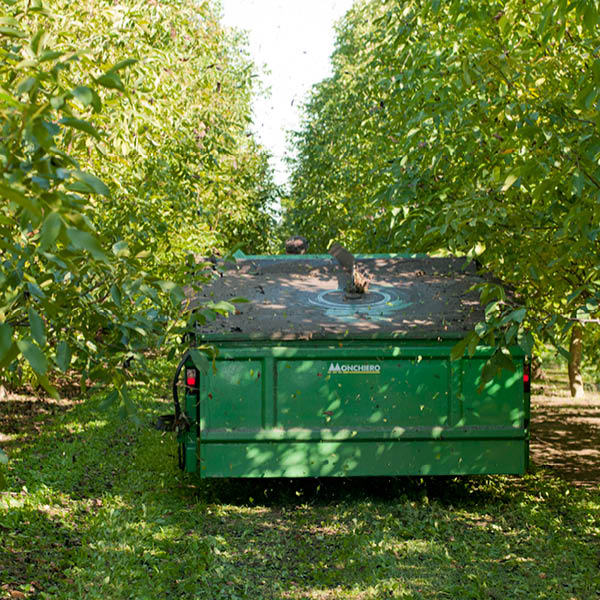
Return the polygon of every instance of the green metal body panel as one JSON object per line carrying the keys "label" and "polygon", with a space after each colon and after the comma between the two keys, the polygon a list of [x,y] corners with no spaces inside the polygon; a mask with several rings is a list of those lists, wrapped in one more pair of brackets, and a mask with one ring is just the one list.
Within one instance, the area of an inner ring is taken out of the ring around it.
{"label": "green metal body panel", "polygon": [[343,340],[315,341],[220,341],[216,370],[200,375],[198,387],[186,389],[185,413],[192,426],[188,432],[179,434],[185,457],[185,470],[206,477],[302,477],[392,475],[443,475],[505,473],[522,474],[528,466],[529,398],[523,387],[524,355],[515,347],[515,373],[505,373],[478,392],[481,369],[490,351],[479,348],[473,357],[450,361],[450,352],[456,340]]}

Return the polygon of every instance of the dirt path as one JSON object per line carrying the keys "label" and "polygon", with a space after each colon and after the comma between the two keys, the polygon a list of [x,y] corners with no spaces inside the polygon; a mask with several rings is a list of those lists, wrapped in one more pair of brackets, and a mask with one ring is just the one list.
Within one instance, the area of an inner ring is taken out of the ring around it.
{"label": "dirt path", "polygon": [[585,400],[572,399],[567,388],[564,375],[550,372],[546,381],[534,384],[531,399],[531,461],[534,466],[546,468],[575,485],[598,489],[600,485],[600,392],[586,390]]}
{"label": "dirt path", "polygon": [[30,393],[7,393],[0,385],[0,448],[9,453],[15,447],[20,445],[33,438],[42,431],[45,423],[50,420],[57,414],[68,410],[80,401],[75,398],[64,396],[60,400],[38,397]]}

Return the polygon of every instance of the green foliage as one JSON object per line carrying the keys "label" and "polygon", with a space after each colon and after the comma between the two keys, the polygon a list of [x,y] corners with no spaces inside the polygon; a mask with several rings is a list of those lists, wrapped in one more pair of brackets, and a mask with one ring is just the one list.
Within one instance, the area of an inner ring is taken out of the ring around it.
{"label": "green foliage", "polygon": [[[166,348],[185,330],[193,289],[207,279],[192,253],[218,252],[239,243],[267,249],[271,219],[266,208],[274,192],[266,156],[247,134],[253,88],[252,67],[237,39],[224,33],[211,2],[165,0],[156,2],[98,0],[75,3],[59,0],[46,7],[40,0],[0,3],[0,291],[0,369],[6,379],[25,368],[35,382],[54,395],[50,377],[56,371],[80,370],[84,386],[88,379],[119,388],[119,399],[127,405],[126,381],[146,377],[145,352],[152,348]],[[208,316],[227,311],[206,307],[192,318],[199,326]]]}
{"label": "green foliage", "polygon": [[[56,9],[55,36],[63,38],[67,30],[72,43],[87,39],[86,63],[73,76],[82,106],[97,106],[97,100],[89,91],[85,77],[91,71],[100,87],[104,111],[90,115],[100,139],[85,139],[70,148],[80,162],[111,185],[112,197],[103,201],[102,226],[115,240],[126,239],[134,249],[148,251],[154,274],[159,269],[168,275],[175,259],[191,249],[198,253],[221,252],[238,244],[261,251],[269,249],[269,231],[273,222],[267,209],[276,192],[264,153],[248,133],[251,112],[250,101],[255,91],[253,65],[245,56],[241,40],[222,29],[212,3],[171,0],[156,2],[129,0],[116,6],[109,0],[76,4],[61,0]],[[101,65],[102,73],[92,65]]]}
{"label": "green foliage", "polygon": [[337,46],[333,58],[334,75],[314,87],[312,95],[304,108],[304,120],[302,130],[294,134],[295,157],[292,161],[291,196],[284,204],[284,227],[290,232],[304,235],[309,239],[311,252],[327,251],[332,241],[341,241],[353,251],[385,251],[390,240],[386,221],[382,228],[382,210],[372,204],[372,197],[382,184],[381,174],[385,182],[392,181],[383,172],[394,155],[390,150],[389,136],[394,127],[381,116],[383,98],[379,97],[377,68],[380,64],[373,52],[373,40],[383,33],[374,21],[388,10],[384,2],[371,3],[359,2],[345,17],[338,27]]}
{"label": "green foliage", "polygon": [[498,286],[482,286],[482,301],[487,305],[487,320],[476,333],[478,340],[498,346],[496,366],[501,366],[503,349],[516,343],[530,349],[533,337],[520,331],[525,324],[540,338],[560,345],[575,321],[597,325],[600,302],[600,112],[599,3],[595,1],[561,2],[547,0],[466,2],[387,2],[376,0],[358,3],[339,26],[334,75],[317,86],[307,106],[303,128],[296,136],[298,152],[287,214],[288,229],[307,234],[321,250],[337,238],[356,251],[401,250],[454,253],[476,259],[483,269],[499,277],[512,293],[499,292]]}

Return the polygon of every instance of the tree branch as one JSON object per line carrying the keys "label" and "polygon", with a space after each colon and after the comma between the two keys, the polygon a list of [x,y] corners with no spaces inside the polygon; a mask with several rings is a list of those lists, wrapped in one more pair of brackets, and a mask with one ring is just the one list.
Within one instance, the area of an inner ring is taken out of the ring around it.
{"label": "tree branch", "polygon": [[579,169],[599,190],[600,188],[600,181],[599,181],[588,172],[587,171],[587,170],[580,166],[579,161],[577,158],[577,165]]}

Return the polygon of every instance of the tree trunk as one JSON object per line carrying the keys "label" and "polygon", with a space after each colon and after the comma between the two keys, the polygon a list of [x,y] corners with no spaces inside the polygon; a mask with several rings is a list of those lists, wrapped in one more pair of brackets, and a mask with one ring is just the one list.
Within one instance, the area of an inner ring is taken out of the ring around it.
{"label": "tree trunk", "polygon": [[547,381],[547,375],[542,367],[542,362],[539,356],[534,355],[531,360],[532,376],[532,381]]}
{"label": "tree trunk", "polygon": [[583,331],[581,325],[578,323],[572,327],[570,346],[570,352],[571,358],[568,367],[569,381],[571,396],[577,398],[582,398],[585,396],[581,372],[582,346]]}

